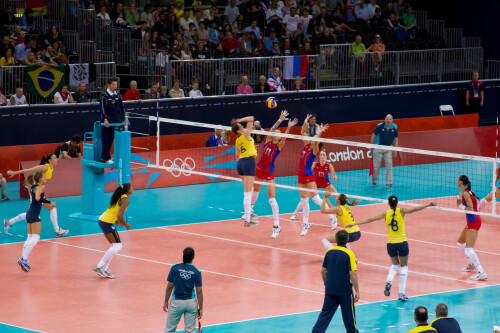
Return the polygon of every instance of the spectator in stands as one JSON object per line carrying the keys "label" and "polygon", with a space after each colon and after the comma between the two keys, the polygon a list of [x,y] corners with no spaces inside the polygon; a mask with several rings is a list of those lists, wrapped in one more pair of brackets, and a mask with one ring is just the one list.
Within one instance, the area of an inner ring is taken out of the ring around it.
{"label": "spectator in stands", "polygon": [[15,47],[15,56],[19,63],[23,63],[23,62],[31,51],[30,44],[31,46],[31,40],[27,39],[24,44],[20,44]]}
{"label": "spectator in stands", "polygon": [[88,103],[91,101],[91,97],[89,93],[87,91],[87,84],[83,82],[81,82],[78,87],[78,90],[72,95],[74,103]]}
{"label": "spectator in stands", "polygon": [[395,13],[391,13],[388,20],[386,20],[386,25],[388,30],[397,33],[397,38],[401,41],[403,41],[409,38],[409,35],[405,28],[402,26]]}
{"label": "spectator in stands", "polygon": [[136,5],[135,3],[131,3],[128,10],[125,13],[125,19],[129,25],[133,27],[134,28],[139,28],[140,16],[137,10]]}
{"label": "spectator in stands", "polygon": [[47,65],[51,66],[56,67],[59,65],[57,63],[53,61],[51,57],[49,56],[48,51],[46,46],[42,46],[38,55],[36,55],[36,58],[38,62],[39,62],[43,65]]}
{"label": "spectator in stands", "polygon": [[125,13],[123,9],[123,3],[121,2],[117,2],[115,6],[114,5],[110,13],[110,17],[112,21],[113,21],[115,25],[119,25],[117,23],[117,19],[119,18],[119,14],[121,13],[123,14],[122,19],[123,21],[127,21],[123,18],[125,17]]}
{"label": "spectator in stands", "polygon": [[226,38],[220,42],[219,43],[215,43],[214,45],[219,47],[219,49],[225,53],[226,57],[235,57],[233,56],[239,57],[241,52],[241,47],[238,41],[232,37],[232,33],[228,30],[225,35]]}
{"label": "spectator in stands", "polygon": [[472,81],[468,83],[466,94],[466,101],[467,111],[470,113],[479,113],[484,103],[484,85],[482,81],[479,81],[479,72],[475,71],[472,76]]}
{"label": "spectator in stands", "polygon": [[436,306],[435,313],[437,319],[431,322],[430,326],[435,329],[436,329],[438,333],[462,333],[460,326],[456,319],[448,316],[448,308],[445,304],[441,303]]}
{"label": "spectator in stands", "polygon": [[174,13],[176,17],[178,22],[184,16],[183,1],[181,0],[176,0],[174,9]]}
{"label": "spectator in stands", "polygon": [[110,16],[107,12],[107,7],[106,5],[102,5],[100,8],[100,12],[96,15],[96,18],[101,20],[103,25],[106,26],[111,26],[112,21]]}
{"label": "spectator in stands", "polygon": [[[176,46],[170,57],[171,57],[172,60],[182,60],[182,48],[180,46]],[[176,66],[180,66],[179,69],[182,69],[181,65],[178,63],[177,62]]]}
{"label": "spectator in stands", "polygon": [[260,39],[261,37],[260,29],[257,25],[257,21],[255,20],[253,20],[250,25],[251,26],[246,27],[244,31],[247,32],[254,32],[256,36],[256,37]]}
{"label": "spectator in stands", "polygon": [[182,60],[192,60],[193,58],[193,57],[190,50],[190,44],[186,43],[184,43],[181,48],[182,50],[181,49]]}
{"label": "spectator in stands", "polygon": [[252,89],[248,83],[249,81],[248,77],[245,74],[241,79],[241,83],[237,88],[237,93],[238,95],[253,94],[253,93]]}
{"label": "spectator in stands", "polygon": [[102,146],[101,161],[107,163],[113,163],[110,152],[114,139],[114,128],[109,126],[112,123],[121,123],[125,114],[125,111],[122,99],[118,89],[118,83],[117,79],[109,79],[106,90],[101,94],[99,107],[100,113],[101,123],[104,123],[104,127],[101,127]]}
{"label": "spectator in stands", "polygon": [[365,56],[366,49],[365,45],[362,42],[362,37],[359,35],[357,35],[353,44],[352,45],[351,50],[351,54],[353,54],[356,59],[362,63],[366,62],[365,61],[366,54]]}
{"label": "spectator in stands", "polygon": [[15,94],[11,96],[9,105],[13,106],[16,105],[27,105],[27,101],[26,98],[23,93],[23,88],[20,87],[16,89],[16,93]]}
{"label": "spectator in stands", "polygon": [[271,50],[267,55],[267,56],[272,57],[278,56],[282,56],[282,54],[281,50],[279,46],[279,43],[275,42],[273,45],[273,48]]}
{"label": "spectator in stands", "polygon": [[352,23],[356,21],[355,12],[355,7],[356,7],[359,0],[347,0],[345,16],[346,16],[346,22],[348,23]]}
{"label": "spectator in stands", "polygon": [[263,24],[263,20],[265,17],[262,6],[260,0],[248,0],[246,3],[246,12],[244,13],[245,19],[245,21],[250,23],[251,22],[255,20],[255,21],[260,22]]}
{"label": "spectator in stands", "polygon": [[366,6],[365,5],[364,0],[359,0],[359,1],[355,8],[355,12],[356,22],[359,24],[369,24],[372,15],[370,9]]}
{"label": "spectator in stands", "polygon": [[250,39],[250,32],[244,32],[240,38],[239,41],[239,43],[241,47],[241,55],[244,57],[249,57],[253,55],[252,43]]}
{"label": "spectator in stands", "polygon": [[13,55],[15,51],[14,45],[10,42],[9,36],[4,36],[2,40],[2,44],[0,44],[0,56],[6,55],[5,54],[5,53],[9,48],[12,52]]}
{"label": "spectator in stands", "polygon": [[299,35],[300,30],[299,29],[300,18],[299,15],[297,15],[295,7],[291,7],[290,10],[290,14],[285,16],[283,19],[282,26],[283,31],[285,32],[285,36],[290,39],[293,44],[294,44],[298,41],[297,39]]}
{"label": "spectator in stands", "polygon": [[35,16],[34,17],[34,12],[32,8],[27,8],[24,15],[21,18],[20,23],[20,27],[24,30],[28,31],[30,33],[36,32],[38,28],[37,24],[37,20]]}
{"label": "spectator in stands", "polygon": [[204,44],[208,43],[209,39],[209,33],[207,29],[206,30],[206,25],[205,21],[200,21],[199,24],[199,28],[197,31],[197,41],[200,41],[204,43]]}
{"label": "spectator in stands", "polygon": [[326,27],[323,30],[323,34],[317,38],[317,44],[319,45],[323,45],[336,44],[335,39],[332,35],[330,28]]}
{"label": "spectator in stands", "polygon": [[21,35],[22,30],[21,29],[19,25],[15,25],[13,28],[13,32],[10,36],[10,39],[14,46],[18,44],[17,42]]}
{"label": "spectator in stands", "polygon": [[259,78],[259,84],[254,87],[253,91],[255,94],[260,93],[267,93],[271,91],[271,89],[269,85],[266,81],[266,77],[262,75]]}
{"label": "spectator in stands", "polygon": [[162,13],[163,13],[163,10],[159,4],[153,12],[153,21],[155,24],[159,21],[160,21]]}
{"label": "spectator in stands", "polygon": [[139,101],[141,100],[141,98],[139,90],[137,90],[137,83],[135,80],[131,80],[133,81],[130,81],[130,87],[125,93],[123,96],[123,100],[126,101],[134,100]]}
{"label": "spectator in stands", "polygon": [[222,129],[215,129],[215,133],[210,136],[207,142],[208,146],[210,147],[227,146],[229,143],[229,131],[227,131],[227,135]]}
{"label": "spectator in stands", "polygon": [[9,3],[5,8],[5,12],[3,12],[0,16],[0,25],[3,25],[7,27],[15,27],[13,26],[17,24],[17,19],[15,15],[13,13],[13,6]]}
{"label": "spectator in stands", "polygon": [[264,52],[262,40],[259,38],[257,38],[254,32],[250,32],[250,38],[252,45],[253,52],[253,56],[261,56],[263,53]]}
{"label": "spectator in stands", "polygon": [[29,55],[23,60],[22,64],[25,65],[41,65],[37,60],[33,51],[31,51],[27,54]]}
{"label": "spectator in stands", "polygon": [[[371,143],[386,146],[398,146],[398,130],[396,124],[394,124],[392,115],[388,114],[385,118],[385,121],[376,126],[371,137]],[[392,159],[397,156],[397,151],[393,151],[380,149],[373,149],[373,164],[374,170],[372,178],[374,187],[378,184],[380,167],[382,159],[383,157],[386,167],[386,187],[394,187],[392,173]]]}
{"label": "spectator in stands", "polygon": [[264,41],[264,52],[266,55],[273,49],[273,45],[274,43],[278,43],[278,49],[279,47],[279,41],[277,37],[276,36],[276,32],[273,30],[271,30],[269,36],[270,37],[265,38]]}
{"label": "spectator in stands", "polygon": [[119,12],[117,15],[117,16],[116,20],[113,21],[116,26],[118,27],[122,27],[124,28],[129,26],[127,21],[124,18],[124,14],[123,12]]}
{"label": "spectator in stands", "polygon": [[161,86],[160,89],[160,94],[159,98],[162,99],[170,98],[168,94],[168,88],[165,86]]}
{"label": "spectator in stands", "polygon": [[199,30],[200,26],[198,25],[203,21],[202,16],[202,15],[201,11],[197,10],[195,13],[195,18],[193,20],[194,26],[195,24],[195,29]]}
{"label": "spectator in stands", "polygon": [[196,59],[202,59],[200,60],[206,59],[210,59],[211,57],[210,51],[206,48],[204,42],[201,40],[200,39],[197,43],[197,48],[193,53],[193,58]]}
{"label": "spectator in stands", "polygon": [[393,2],[393,12],[399,15],[400,17],[405,13],[404,4],[403,0],[398,0],[395,2]]}
{"label": "spectator in stands", "polygon": [[329,27],[333,27],[332,20],[333,22],[333,18],[329,15],[328,16],[326,6],[322,6],[319,15],[318,14],[315,18],[315,24],[318,26],[324,25]]}
{"label": "spectator in stands", "polygon": [[188,30],[185,30],[184,33],[184,41],[188,43],[187,44],[191,45],[195,45],[195,43],[197,32],[195,28],[195,24],[191,22],[189,25]]}
{"label": "spectator in stands", "polygon": [[326,5],[322,3],[322,0],[316,0],[314,5],[311,8],[311,13],[313,17],[314,18],[315,18],[320,15],[321,11],[321,8],[325,7],[325,11],[327,10],[326,7]]}
{"label": "spectator in stands", "polygon": [[212,4],[210,8],[205,10],[202,15],[202,19],[206,21],[207,22],[209,22],[217,18],[217,6],[214,4]]}
{"label": "spectator in stands", "polygon": [[63,34],[59,31],[59,29],[56,25],[52,25],[44,39],[44,43],[48,46],[52,45],[55,41],[57,41],[64,45],[64,38]]}
{"label": "spectator in stands", "polygon": [[169,93],[170,98],[181,98],[185,97],[185,95],[183,89],[180,89],[180,81],[177,79],[176,78],[173,82],[173,86]]}
{"label": "spectator in stands", "polygon": [[210,28],[208,29],[209,35],[209,43],[212,44],[218,43],[220,40],[220,33],[217,28],[217,24],[215,21],[211,21],[210,24]]}
{"label": "spectator in stands", "polygon": [[319,134],[320,130],[320,126],[317,123],[317,116],[316,114],[312,114],[307,123],[307,127],[306,129],[309,136],[313,137],[318,134]]}
{"label": "spectator in stands", "polygon": [[164,16],[165,22],[167,25],[167,32],[168,36],[172,36],[174,32],[179,30],[178,27],[178,20],[176,15],[174,11],[174,7],[173,5],[169,5],[167,11]]}
{"label": "spectator in stands", "polygon": [[58,159],[78,158],[82,157],[80,144],[81,140],[81,136],[78,134],[74,134],[69,141],[64,142],[64,143],[57,148],[54,154],[55,154]]}
{"label": "spectator in stands", "polygon": [[22,44],[24,44],[26,40],[26,33],[25,31],[21,31],[17,40],[16,39],[16,43],[17,45],[15,46]]}
{"label": "spectator in stands", "polygon": [[1,195],[1,199],[4,200],[10,200],[10,199],[6,194],[7,182],[5,178],[4,176],[3,178],[3,174],[0,173],[0,181]]}
{"label": "spectator in stands", "polygon": [[334,29],[335,32],[343,32],[347,31],[351,32],[355,32],[356,30],[347,25],[348,24],[343,23],[341,10],[337,8],[337,9],[334,10],[333,15],[331,18],[332,25]]}
{"label": "spectator in stands", "polygon": [[229,5],[225,7],[224,14],[224,23],[232,25],[233,23],[237,18],[240,14],[239,8],[236,5],[236,0],[230,0],[230,1]]}
{"label": "spectator in stands", "polygon": [[197,80],[194,80],[192,84],[192,88],[189,92],[189,97],[195,98],[199,98],[204,96],[203,95],[202,92],[197,88],[199,88],[199,84]]}
{"label": "spectator in stands", "polygon": [[291,43],[290,38],[285,38],[284,40],[284,44],[281,50],[283,56],[292,56],[296,53],[294,49],[291,45]]}
{"label": "spectator in stands", "polygon": [[269,85],[272,92],[277,92],[286,91],[285,87],[283,85],[281,78],[281,74],[280,69],[276,67],[276,68],[273,69],[273,73],[269,78],[267,82]]}
{"label": "spectator in stands", "polygon": [[374,16],[371,18],[370,23],[371,29],[376,32],[382,32],[385,30],[386,24],[381,14],[381,9],[376,7]]}
{"label": "spectator in stands", "polygon": [[155,61],[155,65],[158,71],[163,74],[166,72],[166,68],[168,63],[169,63],[169,57],[168,52],[169,50],[167,46],[163,46],[161,50],[157,55],[156,53]]}
{"label": "spectator in stands", "polygon": [[393,4],[390,2],[388,2],[383,10],[381,14],[384,19],[388,19],[390,18],[390,14],[395,12],[394,11]]}
{"label": "spectator in stands", "polygon": [[146,22],[146,25],[149,29],[153,27],[155,22],[154,23],[153,14],[153,7],[149,3],[144,6],[144,12],[140,14],[140,20]]}
{"label": "spectator in stands", "polygon": [[140,40],[144,40],[144,37],[147,32],[147,25],[145,21],[140,21],[139,24],[139,29],[138,29],[133,33],[132,38],[135,39]]}
{"label": "spectator in stands", "polygon": [[11,49],[7,49],[7,50],[2,58],[0,58],[0,67],[7,66],[16,66],[18,63],[14,56],[13,57],[13,53]]}
{"label": "spectator in stands", "polygon": [[[190,15],[189,17],[194,20],[196,17],[196,12],[199,11],[199,6],[197,1],[194,1],[191,6],[190,12],[189,10]],[[185,4],[186,6],[186,3]]]}
{"label": "spectator in stands", "polygon": [[52,45],[47,48],[50,55],[53,61],[59,64],[64,63],[69,63],[69,62],[65,54],[62,53],[61,46],[59,42],[56,41],[52,43]]}
{"label": "spectator in stands", "polygon": [[309,42],[305,42],[303,47],[299,50],[299,55],[312,55],[313,53],[313,51],[311,47],[311,43]]}
{"label": "spectator in stands", "polygon": [[373,44],[371,44],[367,50],[369,52],[375,52],[373,61],[376,65],[375,66],[375,71],[382,75],[380,68],[380,66],[382,62],[382,53],[385,52],[385,44],[382,43],[382,39],[380,35],[376,34],[374,38]]}
{"label": "spectator in stands", "polygon": [[39,53],[42,47],[42,45],[39,45],[38,42],[38,36],[35,34],[34,34],[30,37],[31,43],[30,48],[35,54],[35,55]]}
{"label": "spectator in stands", "polygon": [[165,19],[165,15],[167,14],[161,14],[160,16],[160,20],[156,22],[152,30],[155,31],[155,30],[159,32],[160,38],[165,41],[168,39],[169,33],[169,27],[167,23],[168,19]]}
{"label": "spectator in stands", "polygon": [[[274,32],[273,40],[277,36],[281,37],[282,22],[283,18],[281,9],[278,4],[278,0],[272,0],[270,7],[266,10],[266,16],[267,30],[270,34]],[[272,48],[272,44],[270,44],[268,49],[267,52]]]}
{"label": "spectator in stands", "polygon": [[306,90],[306,86],[305,85],[302,81],[302,79],[300,76],[296,76],[294,82],[291,87],[291,91],[301,91]]}
{"label": "spectator in stands", "polygon": [[143,98],[144,100],[153,99],[158,99],[159,95],[158,90],[158,85],[156,82],[152,82],[149,89],[145,91]]}
{"label": "spectator in stands", "polygon": [[148,48],[155,50],[161,49],[163,46],[163,42],[158,31],[156,30],[152,30],[151,35],[150,43],[150,47]]}
{"label": "spectator in stands", "polygon": [[4,90],[2,86],[0,86],[0,106],[7,106],[8,102],[8,100],[6,96],[2,94]]}
{"label": "spectator in stands", "polygon": [[370,14],[372,18],[375,14],[375,11],[378,7],[380,10],[380,6],[377,4],[377,0],[369,0],[370,3],[367,5],[365,6],[370,10]]}
{"label": "spectator in stands", "polygon": [[299,26],[305,35],[307,35],[307,31],[309,30],[309,22],[314,18],[308,13],[310,12],[308,7],[305,7],[302,11],[303,15],[300,18],[300,24]]}
{"label": "spectator in stands", "polygon": [[408,32],[412,38],[416,38],[417,36],[418,30],[418,26],[416,20],[415,14],[413,14],[411,5],[407,9],[406,13],[402,14],[401,21],[406,28]]}
{"label": "spectator in stands", "polygon": [[432,332],[436,331],[435,329],[428,325],[427,320],[428,322],[428,313],[426,308],[422,306],[419,306],[415,309],[414,314],[414,318],[415,322],[417,325],[417,327],[409,331],[407,332],[409,333],[424,332]]}
{"label": "spectator in stands", "polygon": [[189,17],[189,12],[184,12],[184,14],[182,18],[180,19],[179,23],[180,29],[181,27],[181,32],[184,32],[189,30],[189,25],[192,24],[193,24],[194,27],[194,23],[192,19],[190,18]]}
{"label": "spectator in stands", "polygon": [[70,92],[69,91],[69,86],[65,84],[63,84],[60,91],[56,92],[54,96],[54,104],[62,104],[75,103]]}

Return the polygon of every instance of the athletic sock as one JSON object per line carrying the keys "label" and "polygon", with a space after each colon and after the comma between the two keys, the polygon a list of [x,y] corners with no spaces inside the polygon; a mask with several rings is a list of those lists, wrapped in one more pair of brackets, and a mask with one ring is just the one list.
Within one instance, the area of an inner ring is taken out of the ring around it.
{"label": "athletic sock", "polygon": [[22,257],[23,259],[27,259],[27,255],[30,253],[27,253],[28,246],[31,240],[32,236],[32,234],[28,234],[27,237],[27,238],[23,246]]}
{"label": "athletic sock", "polygon": [[466,244],[465,243],[461,243],[457,242],[458,247],[463,251],[465,256],[466,256],[467,261],[467,265],[473,264],[472,263],[472,262],[467,254],[465,250],[466,249],[465,246]]}
{"label": "athletic sock", "polygon": [[399,293],[405,294],[406,284],[408,273],[408,266],[401,266],[400,274]]}
{"label": "athletic sock", "polygon": [[303,207],[302,200],[303,199],[301,199],[298,204],[293,214],[296,215],[301,211]]}
{"label": "athletic sock", "polygon": [[23,246],[23,259],[27,260],[30,253],[34,247],[38,242],[40,238],[40,235],[38,234],[31,234],[31,238],[26,247],[26,249],[25,250]]}
{"label": "athletic sock", "polygon": [[309,198],[301,198],[302,207],[303,211],[303,223],[304,225],[308,223],[309,213],[310,210],[309,205]]}
{"label": "athletic sock", "polygon": [[273,214],[274,220],[274,225],[275,227],[279,226],[279,207],[277,202],[275,198],[269,198],[269,202],[271,206]]}
{"label": "athletic sock", "polygon": [[391,267],[387,278],[387,282],[391,283],[392,285],[395,276],[397,273],[400,267],[399,265],[391,265]]}
{"label": "athletic sock", "polygon": [[325,238],[324,239],[323,237],[322,242],[324,246],[326,250],[327,248],[327,250],[333,247],[334,247],[332,243]]}
{"label": "athletic sock", "polygon": [[9,226],[11,226],[16,223],[18,222],[26,219],[26,213],[22,213],[13,218],[8,221]]}
{"label": "athletic sock", "polygon": [[112,243],[109,248],[103,256],[97,266],[98,267],[102,269],[109,267],[109,263],[110,263],[114,255],[120,251],[122,247],[121,243]]}
{"label": "athletic sock", "polygon": [[243,202],[244,210],[244,214],[245,222],[249,222],[250,221],[251,213],[251,206],[252,192],[244,192],[244,198]]}
{"label": "athletic sock", "polygon": [[58,224],[57,210],[58,209],[54,207],[51,211],[50,209],[50,219],[53,225],[54,230],[57,232],[58,232],[60,228]]}
{"label": "athletic sock", "polygon": [[465,248],[466,255],[467,255],[470,260],[474,265],[479,273],[484,273],[484,271],[476,254],[473,248]]}
{"label": "athletic sock", "polygon": [[252,210],[258,198],[260,192],[252,191],[252,195],[251,204]]}

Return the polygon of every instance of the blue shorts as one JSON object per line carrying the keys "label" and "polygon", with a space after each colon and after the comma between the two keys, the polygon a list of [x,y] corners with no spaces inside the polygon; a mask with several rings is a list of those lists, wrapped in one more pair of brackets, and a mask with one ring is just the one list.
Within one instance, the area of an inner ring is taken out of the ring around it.
{"label": "blue shorts", "polygon": [[255,158],[251,157],[247,157],[243,158],[240,158],[237,163],[237,171],[238,175],[243,176],[255,176],[256,165]]}
{"label": "blue shorts", "polygon": [[99,223],[99,226],[105,235],[111,233],[116,232],[116,228],[115,228],[114,224],[105,222],[99,220],[98,225]]}
{"label": "blue shorts", "polygon": [[357,231],[355,232],[347,234],[349,235],[348,243],[349,241],[349,243],[354,242],[360,239],[361,235],[361,232],[359,231]]}
{"label": "blue shorts", "polygon": [[405,241],[401,243],[387,243],[387,251],[390,257],[394,257],[398,256],[402,257],[410,255],[409,254],[409,248],[408,243],[409,242]]}
{"label": "blue shorts", "polygon": [[29,212],[31,211],[29,209],[26,213],[26,219],[27,223],[32,223],[41,222],[41,220],[39,216],[39,212],[37,213],[33,212]]}

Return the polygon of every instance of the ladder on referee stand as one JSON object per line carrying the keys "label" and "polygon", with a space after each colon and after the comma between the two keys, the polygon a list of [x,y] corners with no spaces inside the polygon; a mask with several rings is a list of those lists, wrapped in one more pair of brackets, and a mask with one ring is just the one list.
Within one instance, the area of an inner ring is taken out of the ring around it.
{"label": "ladder on referee stand", "polygon": [[126,128],[124,123],[110,123],[109,126],[113,127],[115,132],[114,141],[114,155],[113,164],[102,162],[100,160],[102,149],[101,129],[105,125],[99,121],[94,124],[94,132],[85,132],[83,146],[83,157],[81,161],[83,171],[82,174],[82,212],[70,214],[70,217],[78,219],[93,221],[98,221],[100,215],[103,213],[107,206],[104,196],[105,190],[105,169],[115,169],[118,173],[118,186],[130,182],[131,170],[131,133]]}

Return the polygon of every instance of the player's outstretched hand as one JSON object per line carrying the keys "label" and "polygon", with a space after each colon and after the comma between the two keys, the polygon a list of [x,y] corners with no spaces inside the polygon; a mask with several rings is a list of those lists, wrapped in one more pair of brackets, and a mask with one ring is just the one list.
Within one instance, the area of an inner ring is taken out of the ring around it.
{"label": "player's outstretched hand", "polygon": [[292,127],[296,125],[298,122],[298,118],[294,118],[291,122],[289,119],[288,126],[288,127]]}
{"label": "player's outstretched hand", "polygon": [[289,114],[288,111],[284,110],[282,110],[280,115],[279,119],[282,121],[286,120]]}
{"label": "player's outstretched hand", "polygon": [[233,124],[238,122],[238,119],[237,118],[233,118],[232,120],[231,118],[230,124],[233,125]]}

